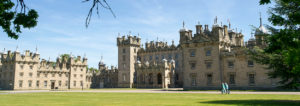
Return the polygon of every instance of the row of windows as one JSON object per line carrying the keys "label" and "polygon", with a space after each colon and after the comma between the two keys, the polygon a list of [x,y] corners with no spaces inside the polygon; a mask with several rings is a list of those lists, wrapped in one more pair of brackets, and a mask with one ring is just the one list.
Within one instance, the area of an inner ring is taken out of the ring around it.
{"label": "row of windows", "polygon": [[[28,80],[28,87],[32,87],[33,83],[33,81],[32,80]],[[23,86],[23,80],[19,80],[19,87],[22,88]],[[45,80],[43,83],[43,86],[46,88],[48,84],[48,81]],[[40,82],[38,79],[36,82],[36,87],[40,87]],[[58,81],[58,86],[62,87],[60,86],[62,86],[62,81]],[[68,86],[68,81],[65,81],[65,86]]]}
{"label": "row of windows", "polygon": [[[248,84],[250,85],[254,85],[255,83],[255,74],[248,74]],[[236,84],[235,78],[236,80],[236,75],[234,74],[230,74],[229,77],[229,84],[233,85]],[[207,80],[206,81],[207,85],[211,85],[213,81],[213,75],[211,74],[207,74],[206,76]],[[192,76],[191,79],[191,84],[192,86],[196,86],[197,82],[196,84],[197,79],[196,81],[196,76]]]}
{"label": "row of windows", "polygon": [[[20,68],[23,69],[24,69],[24,65],[20,65]],[[31,64],[29,67],[32,71],[33,67]]]}
{"label": "row of windows", "polygon": [[[209,69],[212,67],[212,61],[205,61],[206,68]],[[192,70],[196,68],[196,62],[195,61],[191,61],[190,63],[190,67]],[[229,69],[230,68],[234,68],[234,62],[233,61],[229,61],[227,65]],[[254,66],[254,62],[252,60],[248,60],[248,67],[253,67]]]}
{"label": "row of windows", "polygon": [[[24,75],[24,72],[20,72],[19,75],[21,77],[25,76]],[[33,73],[28,73],[28,74],[31,78],[33,75]],[[44,77],[48,77],[48,74],[46,73],[45,72]],[[41,74],[39,73],[37,73],[37,77],[40,77]],[[51,74],[53,78],[54,77],[55,77],[56,74]],[[67,74],[65,74],[65,77],[69,77],[69,75]],[[60,78],[61,76],[62,78],[62,74],[58,74]],[[80,77],[83,77],[82,73],[81,75],[80,73]],[[75,77],[78,75],[74,74],[74,78]]]}
{"label": "row of windows", "polygon": [[[191,49],[190,51],[189,49],[190,55],[190,57],[195,57],[196,55],[196,50],[195,49]],[[211,56],[211,50],[206,50],[205,55],[207,56]]]}

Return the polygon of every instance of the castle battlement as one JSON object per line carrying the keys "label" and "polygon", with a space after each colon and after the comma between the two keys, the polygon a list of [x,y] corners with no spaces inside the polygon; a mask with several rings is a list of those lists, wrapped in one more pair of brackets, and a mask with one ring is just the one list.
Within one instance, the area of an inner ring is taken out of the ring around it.
{"label": "castle battlement", "polygon": [[150,52],[165,51],[169,51],[178,49],[174,44],[174,40],[171,45],[167,45],[169,44],[167,42],[159,41],[154,42],[156,41],[149,41],[151,42],[146,42],[145,45],[145,50],[144,48],[140,48],[142,49],[138,52],[141,53]]}
{"label": "castle battlement", "polygon": [[117,46],[123,46],[127,45],[132,46],[138,46],[139,47],[141,43],[141,38],[136,36],[128,35],[126,38],[125,36],[119,37],[117,39]]}
{"label": "castle battlement", "polygon": [[19,51],[11,52],[10,50],[8,51],[6,52],[8,53],[3,53],[1,54],[1,58],[2,62],[23,62],[28,63],[26,62],[31,63],[38,63],[40,58],[40,55],[37,53],[30,52],[29,50],[26,50],[24,54],[20,54],[20,52]]}

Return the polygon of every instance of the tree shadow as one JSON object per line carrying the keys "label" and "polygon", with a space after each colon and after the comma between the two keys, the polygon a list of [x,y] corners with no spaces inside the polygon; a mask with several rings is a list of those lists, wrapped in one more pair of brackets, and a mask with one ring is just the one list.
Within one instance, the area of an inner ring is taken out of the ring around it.
{"label": "tree shadow", "polygon": [[218,105],[222,104],[231,105],[245,105],[258,106],[265,105],[270,106],[268,105],[277,106],[285,106],[289,105],[289,106],[291,105],[300,106],[300,100],[217,100],[213,101],[203,102],[198,102],[201,103],[214,104]]}

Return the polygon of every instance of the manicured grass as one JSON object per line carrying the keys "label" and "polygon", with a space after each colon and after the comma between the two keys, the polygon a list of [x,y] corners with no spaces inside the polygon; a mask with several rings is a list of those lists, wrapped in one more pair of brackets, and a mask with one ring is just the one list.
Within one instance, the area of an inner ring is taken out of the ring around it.
{"label": "manicured grass", "polygon": [[275,105],[279,106],[294,105],[300,105],[300,95],[272,95],[242,94],[232,94],[228,95],[214,94],[198,94],[176,93],[101,93],[71,92],[49,92],[47,93],[30,93],[10,94],[6,94],[0,95],[0,105],[3,106],[26,105],[32,106],[35,105],[41,105],[54,106],[58,105],[62,106],[69,105],[77,105],[81,106],[84,105],[94,106],[96,105],[100,106],[105,105],[126,105],[130,106],[135,105],[151,105],[155,106],[162,105],[189,105],[187,106],[194,105]]}

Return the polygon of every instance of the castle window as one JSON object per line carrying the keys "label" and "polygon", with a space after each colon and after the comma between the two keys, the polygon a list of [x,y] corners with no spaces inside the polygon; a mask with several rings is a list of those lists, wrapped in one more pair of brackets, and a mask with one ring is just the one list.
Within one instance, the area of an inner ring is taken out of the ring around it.
{"label": "castle window", "polygon": [[39,87],[39,81],[40,80],[36,81],[36,87]]}
{"label": "castle window", "polygon": [[126,53],[126,51],[127,50],[123,49],[123,53]]}
{"label": "castle window", "polygon": [[123,64],[123,69],[127,68],[126,67],[126,64],[124,62]]}
{"label": "castle window", "polygon": [[62,77],[62,74],[59,74],[59,77]]}
{"label": "castle window", "polygon": [[76,81],[73,81],[73,86],[76,87]]}
{"label": "castle window", "polygon": [[31,71],[33,68],[32,64],[30,67]]}
{"label": "castle window", "polygon": [[23,81],[21,80],[19,80],[19,87],[21,88],[23,84]]}
{"label": "castle window", "polygon": [[235,74],[230,74],[229,77],[229,84],[235,84]]}
{"label": "castle window", "polygon": [[80,81],[80,86],[83,87],[83,81]]}
{"label": "castle window", "polygon": [[190,57],[195,57],[195,50],[193,49],[188,51],[190,51]]}
{"label": "castle window", "polygon": [[192,70],[196,68],[196,62],[190,62],[190,66]]}
{"label": "castle window", "polygon": [[134,48],[134,53],[136,53],[136,48]]}
{"label": "castle window", "polygon": [[157,82],[158,84],[162,84],[162,75],[159,73],[157,76]]}
{"label": "castle window", "polygon": [[83,71],[83,69],[80,70]]}
{"label": "castle window", "polygon": [[68,86],[68,81],[65,81],[65,86]]}
{"label": "castle window", "polygon": [[47,78],[48,76],[47,72],[46,74],[45,72],[44,77]]}
{"label": "castle window", "polygon": [[37,73],[37,77],[39,78],[40,77],[40,73]]}
{"label": "castle window", "polygon": [[211,85],[212,83],[212,76],[213,78],[212,74],[207,74],[207,85]]}
{"label": "castle window", "polygon": [[77,76],[76,74],[73,75],[75,79]]}
{"label": "castle window", "polygon": [[165,59],[165,56],[163,55],[162,54],[161,59]]}
{"label": "castle window", "polygon": [[152,60],[152,56],[149,56],[149,60],[151,61]]}
{"label": "castle window", "polygon": [[248,74],[249,84],[250,85],[254,85],[255,83],[255,74]]}
{"label": "castle window", "polygon": [[157,62],[159,59],[159,55],[156,55],[155,58]]}
{"label": "castle window", "polygon": [[32,87],[32,80],[29,80],[28,83],[28,87]]}
{"label": "castle window", "polygon": [[234,62],[233,61],[229,61],[228,64],[228,68],[233,68],[234,66]]}
{"label": "castle window", "polygon": [[80,77],[82,78],[83,76],[81,73]]}
{"label": "castle window", "polygon": [[24,65],[20,65],[20,68],[23,69],[24,67]]}
{"label": "castle window", "polygon": [[192,86],[196,86],[196,78],[194,77],[191,78],[192,84]]}
{"label": "castle window", "polygon": [[69,74],[66,73],[65,76],[68,77],[69,77]]}
{"label": "castle window", "polygon": [[44,87],[47,88],[47,81],[44,81]]}
{"label": "castle window", "polygon": [[123,60],[124,62],[126,60],[126,56],[124,54],[122,58]]}
{"label": "castle window", "polygon": [[212,64],[212,62],[210,61],[205,61],[206,67],[208,69],[210,69]]}
{"label": "castle window", "polygon": [[55,73],[54,74],[53,72],[52,77],[55,77]]}
{"label": "castle window", "polygon": [[206,50],[206,56],[211,56],[211,50]]}
{"label": "castle window", "polygon": [[191,82],[191,86],[196,86],[197,82],[196,84],[196,80],[197,74],[196,73],[192,73],[190,74]]}
{"label": "castle window", "polygon": [[32,77],[33,73],[29,73],[29,76]]}
{"label": "castle window", "polygon": [[253,67],[254,66],[254,62],[252,60],[248,60],[248,67]]}
{"label": "castle window", "polygon": [[171,60],[172,58],[172,54],[168,54],[168,59]]}
{"label": "castle window", "polygon": [[22,72],[20,72],[19,75],[21,77],[23,77],[24,73]]}
{"label": "castle window", "polygon": [[175,55],[175,56],[176,61],[179,57],[179,54],[177,52]]}
{"label": "castle window", "polygon": [[127,75],[123,74],[123,81],[126,81],[126,76]]}
{"label": "castle window", "polygon": [[58,81],[60,87],[62,85],[61,81]]}

